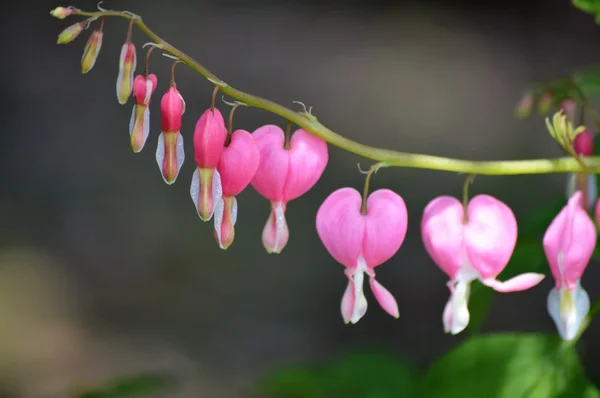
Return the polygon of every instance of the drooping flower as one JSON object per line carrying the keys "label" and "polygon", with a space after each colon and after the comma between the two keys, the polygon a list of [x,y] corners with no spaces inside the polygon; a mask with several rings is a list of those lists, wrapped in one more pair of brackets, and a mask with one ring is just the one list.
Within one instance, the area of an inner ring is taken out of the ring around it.
{"label": "drooping flower", "polygon": [[129,126],[130,138],[131,147],[134,153],[139,153],[144,147],[149,134],[150,122],[150,115],[149,106],[151,101],[151,97],[156,89],[157,85],[157,77],[152,73],[147,76],[139,75],[134,79],[133,89],[133,93],[135,101],[133,108]]}
{"label": "drooping flower", "polygon": [[102,46],[103,36],[103,27],[104,19],[101,19],[100,24],[97,29],[92,32],[84,48],[83,54],[81,59],[81,63],[82,73],[85,74],[89,72],[94,66]]}
{"label": "drooping flower", "polygon": [[270,253],[280,253],[286,245],[289,238],[289,230],[285,218],[286,206],[288,202],[303,195],[313,187],[321,176],[328,162],[327,142],[301,129],[296,130],[292,136],[287,149],[285,147],[285,132],[276,125],[266,125],[255,130],[252,134],[260,150],[260,164],[251,184],[256,191],[271,202],[271,213],[263,230],[262,239],[265,249]]}
{"label": "drooping flower", "polygon": [[164,180],[169,185],[175,182],[185,159],[184,146],[183,138],[180,133],[182,122],[182,116],[185,111],[185,102],[174,84],[163,96],[161,100],[161,128],[162,132],[159,136],[156,154],[156,160]]}
{"label": "drooping flower", "polygon": [[57,40],[57,44],[66,44],[70,43],[77,38],[87,25],[88,21],[83,21],[74,24],[64,29],[58,36]]}
{"label": "drooping flower", "polygon": [[316,218],[316,229],[322,242],[332,257],[346,267],[345,273],[349,281],[342,299],[341,308],[342,317],[346,323],[357,323],[367,311],[367,302],[363,292],[363,284],[365,273],[369,276],[370,287],[376,299],[383,309],[395,318],[399,317],[398,305],[392,294],[375,279],[375,267],[389,260],[399,249],[404,241],[407,229],[407,210],[403,199],[392,190],[382,189],[373,192],[368,197],[364,214],[361,210],[362,201],[361,194],[353,188],[342,188],[329,195],[318,210]]}
{"label": "drooping flower", "polygon": [[221,113],[216,107],[212,109],[207,109],[200,117],[195,127],[194,134],[194,158],[197,167],[193,174],[190,190],[190,194],[195,205],[199,217],[204,221],[208,221],[212,218],[215,209],[215,205],[222,196],[222,186],[221,177],[217,169],[227,136],[227,131],[223,117]]}
{"label": "drooping flower", "polygon": [[[597,186],[597,178],[596,174],[579,172],[577,173],[570,173],[567,175],[566,192],[566,197],[570,198],[575,191],[580,191],[582,195],[582,202],[590,212],[591,211],[598,197]],[[583,157],[592,156],[594,151],[594,136],[587,128],[582,131],[577,133],[573,141],[573,149],[577,155]]]}
{"label": "drooping flower", "polygon": [[422,239],[426,250],[438,267],[449,276],[448,286],[452,294],[445,308],[443,316],[444,329],[446,333],[457,334],[466,328],[469,322],[468,302],[471,282],[477,280],[499,292],[513,292],[527,289],[537,284],[543,279],[545,275],[534,273],[525,273],[503,282],[496,279],[507,265],[516,245],[517,235],[517,223],[514,214],[506,204],[488,195],[477,195],[467,204],[466,215],[463,205],[458,199],[448,196],[441,196],[431,201],[425,208],[421,224]]}
{"label": "drooping flower", "polygon": [[126,103],[131,95],[133,87],[134,76],[137,65],[137,59],[135,45],[129,41],[122,45],[119,62],[119,70],[116,87],[118,102],[122,105]]}
{"label": "drooping flower", "polygon": [[572,340],[577,334],[582,322],[589,311],[590,301],[587,292],[581,287],[580,280],[592,256],[597,240],[597,234],[595,226],[589,215],[582,207],[582,194],[578,190],[569,200],[567,204],[554,219],[544,235],[543,246],[551,271],[556,283],[548,296],[547,303],[548,312],[555,323],[561,337],[565,340]]}
{"label": "drooping flower", "polygon": [[248,132],[243,130],[237,130],[232,133],[230,143],[223,149],[217,169],[222,183],[222,197],[216,200],[214,215],[214,228],[217,241],[221,249],[226,249],[233,243],[235,232],[234,228],[238,213],[238,206],[236,197],[249,185],[259,165],[260,157],[260,151],[254,140],[253,136]]}

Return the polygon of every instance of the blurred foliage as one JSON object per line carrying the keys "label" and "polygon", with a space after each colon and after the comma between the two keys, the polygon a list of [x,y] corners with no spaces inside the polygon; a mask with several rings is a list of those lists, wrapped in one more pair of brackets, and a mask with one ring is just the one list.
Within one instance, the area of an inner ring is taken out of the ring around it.
{"label": "blurred foliage", "polygon": [[584,12],[594,15],[597,23],[600,23],[600,0],[572,0],[573,5],[577,8]]}
{"label": "blurred foliage", "polygon": [[174,380],[169,376],[165,374],[155,373],[146,373],[128,377],[121,378],[103,386],[81,393],[75,394],[75,398],[117,398],[150,397],[164,396],[165,392],[173,390],[174,384]]}
{"label": "blurred foliage", "polygon": [[433,363],[424,375],[414,371],[407,362],[384,355],[370,354],[350,355],[338,362],[320,366],[312,365],[281,368],[265,377],[260,385],[260,396],[267,398],[378,398],[412,397],[427,398],[516,398],[520,397],[537,398],[600,398],[600,391],[584,376],[578,356],[573,346],[565,345],[557,335],[497,333],[469,338]]}
{"label": "blurred foliage", "polygon": [[417,373],[410,364],[388,355],[372,353],[353,353],[339,360],[326,365],[312,365],[283,367],[267,375],[259,385],[260,396],[267,398],[362,398],[413,397],[418,387],[417,383],[419,379]]}

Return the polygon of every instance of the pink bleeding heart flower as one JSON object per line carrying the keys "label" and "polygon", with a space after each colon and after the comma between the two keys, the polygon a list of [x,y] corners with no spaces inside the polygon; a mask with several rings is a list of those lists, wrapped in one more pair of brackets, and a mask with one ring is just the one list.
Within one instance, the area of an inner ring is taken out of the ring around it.
{"label": "pink bleeding heart flower", "polygon": [[276,125],[265,125],[254,131],[253,136],[260,150],[260,164],[251,184],[256,191],[271,202],[271,213],[263,230],[262,237],[263,244],[268,253],[280,253],[286,245],[289,238],[289,230],[285,218],[286,206],[288,202],[303,195],[313,187],[321,176],[328,162],[327,142],[301,129],[296,130],[291,137],[288,148],[284,148],[285,142],[285,132]]}
{"label": "pink bleeding heart flower", "polygon": [[162,131],[159,136],[156,154],[156,160],[164,180],[169,185],[175,182],[185,159],[184,146],[183,138],[180,133],[182,122],[182,116],[185,112],[185,100],[173,84],[163,96],[161,100],[161,127]]}
{"label": "pink bleeding heart flower", "polygon": [[136,50],[134,44],[130,42],[126,42],[122,47],[119,62],[119,71],[116,85],[116,89],[118,101],[121,105],[125,104],[128,100],[132,92],[133,86],[134,75],[137,64]]}
{"label": "pink bleeding heart flower", "polygon": [[102,45],[103,37],[103,29],[104,19],[102,18],[98,27],[98,28],[93,31],[85,45],[83,54],[81,60],[82,74],[88,73],[94,66],[100,51]]}
{"label": "pink bleeding heart flower", "polygon": [[[577,191],[581,191],[582,195],[582,201],[585,205],[585,208],[591,211],[598,197],[597,182],[596,184],[597,178],[596,174],[582,173],[569,173],[567,176],[567,181],[565,190],[567,199],[571,197],[573,192]],[[576,136],[573,142],[573,148],[575,153],[583,157],[592,156],[594,149],[594,137],[589,129],[585,129]]]}
{"label": "pink bleeding heart flower", "polygon": [[364,215],[361,211],[362,201],[361,194],[353,188],[342,188],[330,194],[317,211],[316,228],[322,242],[332,257],[346,267],[345,273],[349,281],[342,299],[341,312],[345,323],[357,323],[367,311],[367,302],[363,292],[364,273],[369,276],[371,289],[376,299],[383,309],[395,318],[399,317],[398,305],[392,294],[375,279],[375,267],[389,260],[399,249],[404,241],[407,229],[407,210],[403,199],[393,191],[386,189],[377,190],[368,196]]}
{"label": "pink bleeding heart flower", "polygon": [[448,196],[441,196],[431,201],[425,208],[421,224],[422,239],[426,250],[436,265],[450,277],[448,284],[451,296],[444,310],[443,321],[445,332],[456,335],[467,327],[469,320],[468,302],[471,281],[478,279],[484,284],[499,292],[512,292],[524,290],[536,286],[545,276],[535,273],[525,273],[503,282],[496,279],[508,264],[517,240],[517,223],[514,214],[507,205],[495,198],[487,195],[477,195],[468,203],[466,218],[464,206],[458,199]]}
{"label": "pink bleeding heart flower", "polygon": [[238,206],[236,197],[249,185],[259,165],[260,157],[260,151],[252,135],[244,130],[236,130],[231,136],[230,143],[223,149],[217,169],[222,183],[222,197],[216,201],[214,215],[214,230],[217,241],[221,249],[226,249],[233,243],[235,232],[234,228],[238,213]]}
{"label": "pink bleeding heart flower", "polygon": [[130,140],[131,146],[134,153],[139,153],[144,147],[149,134],[150,124],[150,117],[149,106],[151,101],[151,97],[156,89],[157,85],[157,77],[152,73],[147,76],[139,75],[134,78],[133,91],[135,102],[133,108],[129,126]]}
{"label": "pink bleeding heart flower", "polygon": [[581,287],[580,280],[591,258],[597,242],[597,234],[595,226],[589,215],[582,207],[582,194],[578,190],[569,200],[567,204],[552,221],[544,236],[543,246],[551,271],[556,283],[548,296],[547,303],[548,312],[555,323],[561,337],[565,340],[572,340],[577,334],[582,323],[590,308],[590,301],[587,292]]}
{"label": "pink bleeding heart flower", "polygon": [[212,218],[215,209],[215,205],[222,196],[222,188],[221,177],[217,169],[227,136],[227,131],[223,117],[220,111],[216,108],[206,110],[199,119],[195,127],[194,136],[194,154],[195,162],[197,167],[193,174],[190,190],[190,194],[195,205],[199,217],[204,221],[208,221]]}

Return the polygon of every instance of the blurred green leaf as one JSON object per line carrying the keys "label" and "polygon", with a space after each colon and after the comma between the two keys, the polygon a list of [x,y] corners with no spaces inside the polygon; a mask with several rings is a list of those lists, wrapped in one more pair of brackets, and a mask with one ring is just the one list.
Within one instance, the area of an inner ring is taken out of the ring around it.
{"label": "blurred green leaf", "polygon": [[594,15],[596,18],[596,23],[600,23],[600,0],[572,0],[572,4],[577,8],[584,12]]}
{"label": "blurred green leaf", "polygon": [[[572,77],[574,81],[584,93],[589,96],[595,96],[600,94],[600,68],[594,68],[574,73]],[[598,19],[600,16],[599,10],[595,12],[597,15]]]}
{"label": "blurred green leaf", "polygon": [[402,396],[410,397],[414,396],[418,383],[417,376],[409,364],[391,356],[373,353],[354,353],[326,366],[320,368],[308,366],[303,367],[299,366],[289,367],[280,369],[268,375],[259,386],[262,396],[273,398],[330,398],[334,397],[347,398],[394,398]]}
{"label": "blurred green leaf", "polygon": [[[523,220],[519,220],[519,238],[525,238],[525,240],[539,239],[539,243],[541,244],[541,240],[546,230],[552,221],[563,207],[567,204],[567,199],[566,196],[554,200],[540,207]],[[567,179],[565,176],[565,184],[567,184]]]}
{"label": "blurred green leaf", "polygon": [[599,392],[583,375],[578,356],[573,347],[566,348],[561,345],[561,341],[556,335],[528,334],[510,334],[506,333],[474,337],[464,342],[434,363],[424,377],[421,392],[418,396],[422,398],[521,398],[593,397]]}
{"label": "blurred green leaf", "polygon": [[174,382],[172,378],[165,374],[147,373],[119,379],[104,386],[76,395],[77,398],[128,398],[133,397],[156,396],[157,393],[163,393],[173,388]]}
{"label": "blurred green leaf", "polygon": [[489,287],[485,286],[478,281],[474,281],[471,287],[471,295],[469,301],[469,309],[470,319],[466,331],[467,333],[472,335],[480,332],[486,319],[489,308],[491,305],[495,296],[495,291]]}

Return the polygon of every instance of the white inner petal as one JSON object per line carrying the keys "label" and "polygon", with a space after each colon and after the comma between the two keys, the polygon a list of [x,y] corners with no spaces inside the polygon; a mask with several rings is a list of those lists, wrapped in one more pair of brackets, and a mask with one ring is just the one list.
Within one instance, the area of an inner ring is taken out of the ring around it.
{"label": "white inner petal", "polygon": [[132,136],[134,127],[135,125],[136,113],[136,109],[137,105],[134,104],[133,107],[129,125],[129,129],[130,137]]}
{"label": "white inner petal", "polygon": [[235,226],[237,220],[238,208],[237,200],[234,196],[233,198],[232,197],[233,201],[231,212],[231,221],[233,226]]}
{"label": "white inner petal", "polygon": [[364,294],[363,288],[365,272],[367,272],[367,265],[362,255],[358,258],[356,270],[352,278],[354,283],[354,295],[355,299],[354,306],[350,320],[354,325],[365,315],[368,306],[366,298]]}
{"label": "white inner petal", "polygon": [[200,184],[199,171],[197,167],[194,172],[192,177],[192,181],[190,187],[190,193],[191,199],[192,199],[196,209],[197,214],[200,216],[200,215],[198,211],[198,206],[200,191]]}
{"label": "white inner petal", "polygon": [[143,148],[149,135],[150,119],[150,112],[149,107],[146,107],[144,111],[143,120],[143,140],[141,145],[139,149],[140,152]]}
{"label": "white inner petal", "polygon": [[144,100],[144,104],[147,105],[149,104],[150,100],[152,94],[153,84],[151,79],[147,79],[146,82],[146,91]]}
{"label": "white inner petal", "polygon": [[178,174],[181,169],[185,159],[184,145],[184,141],[182,135],[178,133],[177,136],[176,152],[177,160],[177,176]]}
{"label": "white inner petal", "polygon": [[219,198],[214,204],[214,227],[220,248],[223,249],[221,233],[222,222],[224,214],[224,210],[225,206],[223,198]]}
{"label": "white inner petal", "polygon": [[576,337],[582,323],[589,311],[590,307],[590,301],[587,292],[583,289],[578,281],[574,290],[570,292],[565,286],[558,290],[554,288],[550,291],[547,300],[547,309],[549,314],[553,320],[562,339],[569,341]]}
{"label": "white inner petal", "polygon": [[163,164],[165,152],[164,138],[164,134],[165,133],[161,132],[158,138],[158,141],[156,153],[156,159],[160,172],[161,170],[161,175],[163,175],[163,179],[167,182],[163,174]]}
{"label": "white inner petal", "polygon": [[220,174],[216,168],[215,168],[213,172],[212,183],[212,193],[213,203],[214,203],[221,198],[222,198],[223,194],[222,187],[221,178]]}
{"label": "white inner petal", "polygon": [[274,211],[276,227],[274,247],[279,250],[279,244],[281,237],[285,232],[286,224],[285,215],[282,203],[278,203],[273,210]]}

